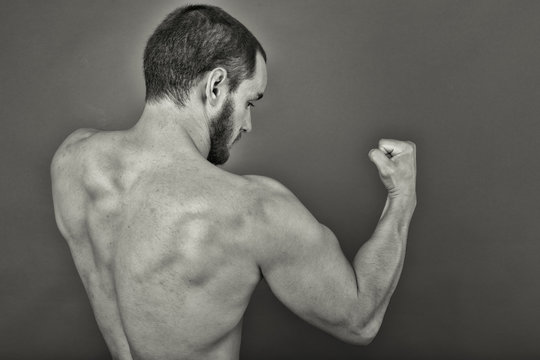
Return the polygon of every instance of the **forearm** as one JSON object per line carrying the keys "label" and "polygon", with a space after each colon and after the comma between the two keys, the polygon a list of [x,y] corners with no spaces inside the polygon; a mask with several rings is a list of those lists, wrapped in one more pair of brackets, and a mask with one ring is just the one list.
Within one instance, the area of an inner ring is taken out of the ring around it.
{"label": "forearm", "polygon": [[416,197],[414,195],[406,197],[388,198],[379,222],[372,236],[359,250],[355,257],[353,264],[357,279],[358,293],[359,314],[356,314],[363,327],[374,328],[377,332],[390,299],[397,285],[403,265],[409,224],[416,205]]}

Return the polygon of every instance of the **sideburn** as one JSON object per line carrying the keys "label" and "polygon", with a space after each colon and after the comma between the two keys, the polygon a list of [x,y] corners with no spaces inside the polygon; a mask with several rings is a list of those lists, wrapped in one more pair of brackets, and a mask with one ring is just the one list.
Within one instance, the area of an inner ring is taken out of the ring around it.
{"label": "sideburn", "polygon": [[221,111],[211,123],[210,128],[210,149],[207,158],[208,161],[215,165],[220,165],[225,163],[228,159],[230,154],[229,153],[228,144],[233,133],[232,115],[234,110],[232,99],[228,96]]}

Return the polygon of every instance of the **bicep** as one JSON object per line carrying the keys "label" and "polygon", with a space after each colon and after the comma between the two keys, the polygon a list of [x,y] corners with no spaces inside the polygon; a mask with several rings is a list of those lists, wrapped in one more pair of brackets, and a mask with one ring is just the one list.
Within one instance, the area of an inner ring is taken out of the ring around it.
{"label": "bicep", "polygon": [[316,220],[297,200],[289,198],[274,209],[273,224],[267,228],[269,233],[261,254],[259,265],[263,275],[276,297],[303,319],[341,338],[346,337],[351,314],[357,304],[357,286],[355,273],[350,263],[345,257],[335,236],[330,230]]}

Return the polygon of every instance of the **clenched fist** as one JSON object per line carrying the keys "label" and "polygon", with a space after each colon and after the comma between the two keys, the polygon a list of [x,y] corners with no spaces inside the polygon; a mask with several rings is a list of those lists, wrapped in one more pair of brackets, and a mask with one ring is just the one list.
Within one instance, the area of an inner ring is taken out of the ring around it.
{"label": "clenched fist", "polygon": [[369,153],[369,158],[377,167],[381,179],[388,191],[389,197],[393,198],[400,197],[416,197],[416,192],[415,188],[416,180],[416,147],[414,143],[409,141],[401,141],[389,139],[380,139],[377,149],[372,149]]}

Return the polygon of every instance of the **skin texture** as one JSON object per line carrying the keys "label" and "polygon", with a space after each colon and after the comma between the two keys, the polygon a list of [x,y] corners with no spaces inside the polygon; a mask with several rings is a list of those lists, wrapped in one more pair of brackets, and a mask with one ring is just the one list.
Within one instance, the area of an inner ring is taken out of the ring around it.
{"label": "skin texture", "polygon": [[255,76],[242,83],[234,94],[228,91],[226,70],[218,68],[208,73],[193,89],[188,104],[180,109],[167,99],[147,105],[140,120],[132,129],[112,132],[81,129],[68,136],[55,155],[51,167],[55,212],[58,226],[68,244],[92,305],[99,326],[115,359],[238,359],[242,319],[252,291],[263,277],[279,299],[303,319],[345,341],[356,344],[368,344],[378,331],[387,306],[401,273],[408,227],[416,203],[415,186],[415,146],[411,143],[385,139],[369,154],[389,192],[388,201],[372,238],[361,247],[352,265],[346,260],[333,233],[317,221],[289,190],[272,179],[256,176],[238,176],[224,171],[210,163],[212,124],[223,115],[228,99],[233,106],[226,138],[218,142],[228,144],[222,153],[228,158],[228,149],[241,134],[251,130],[250,103],[259,98],[266,88],[266,64],[258,54]]}

